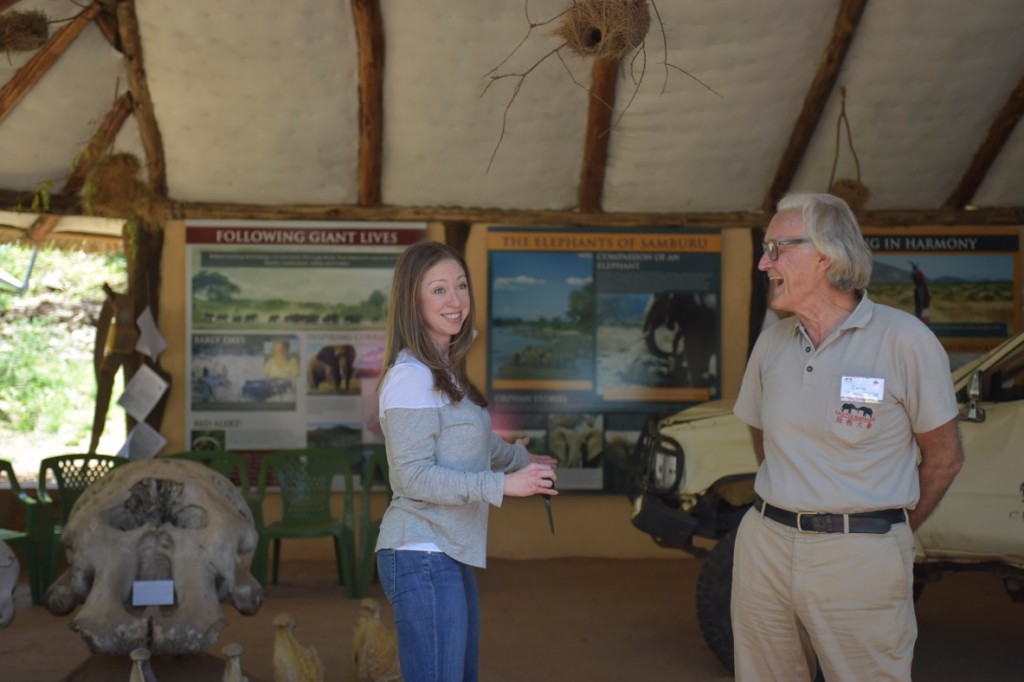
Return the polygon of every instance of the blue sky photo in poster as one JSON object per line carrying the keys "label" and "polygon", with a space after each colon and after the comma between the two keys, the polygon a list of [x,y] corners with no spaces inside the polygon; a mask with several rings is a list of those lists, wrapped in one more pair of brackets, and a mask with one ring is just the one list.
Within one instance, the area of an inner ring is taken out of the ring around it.
{"label": "blue sky photo in poster", "polygon": [[491,317],[517,317],[524,320],[534,321],[543,318],[551,319],[565,315],[572,292],[579,291],[593,280],[593,253],[546,253],[507,251],[493,253],[491,262],[492,272]]}
{"label": "blue sky photo in poster", "polygon": [[523,388],[551,387],[550,382],[571,381],[571,388],[591,389],[593,377],[593,254],[567,252],[493,251],[490,258],[491,292],[490,372],[492,380],[520,382]]}

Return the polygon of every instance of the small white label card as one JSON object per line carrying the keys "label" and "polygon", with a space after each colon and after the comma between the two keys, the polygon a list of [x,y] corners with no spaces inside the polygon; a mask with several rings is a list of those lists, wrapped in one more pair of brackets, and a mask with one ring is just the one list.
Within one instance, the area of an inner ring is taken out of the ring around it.
{"label": "small white label card", "polygon": [[117,402],[137,421],[142,422],[156,405],[167,390],[169,386],[168,382],[148,366],[143,363],[126,385],[124,391]]}
{"label": "small white label card", "polygon": [[136,323],[139,329],[140,333],[135,349],[140,352],[149,356],[156,361],[167,345],[160,333],[152,314],[151,306],[147,306],[137,319]]}
{"label": "small white label card", "polygon": [[117,456],[133,460],[148,459],[152,458],[166,445],[167,441],[160,433],[144,421],[140,421],[133,427]]}
{"label": "small white label card", "polygon": [[164,605],[174,605],[174,580],[153,580],[151,581],[134,581],[133,586],[132,606]]}
{"label": "small white label card", "polygon": [[865,377],[841,376],[840,399],[871,403],[880,403],[884,396],[884,378]]}

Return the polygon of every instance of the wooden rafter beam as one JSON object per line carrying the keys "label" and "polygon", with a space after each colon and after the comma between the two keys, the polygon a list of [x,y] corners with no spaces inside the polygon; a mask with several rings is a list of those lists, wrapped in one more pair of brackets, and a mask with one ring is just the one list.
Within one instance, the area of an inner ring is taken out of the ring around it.
{"label": "wooden rafter beam", "polygon": [[353,0],[351,4],[357,39],[359,58],[359,124],[360,130],[359,153],[358,201],[361,206],[378,206],[381,200],[383,117],[384,32],[379,0]]}
{"label": "wooden rafter beam", "polygon": [[976,152],[970,165],[959,183],[944,204],[945,209],[961,209],[972,199],[1000,152],[1024,114],[1024,77],[1022,77],[991,125],[986,138]]}
{"label": "wooden rafter beam", "polygon": [[115,50],[122,51],[122,48],[117,17],[115,8],[108,8],[96,16],[95,23],[107,41]]}
{"label": "wooden rafter beam", "polygon": [[[716,229],[727,228],[765,228],[771,215],[761,211],[737,212],[671,213],[606,213],[584,214],[571,210],[526,210],[470,209],[455,207],[365,207],[348,205],[326,206],[266,206],[188,202],[174,204],[171,211],[176,217],[221,219],[416,221],[464,222],[503,225],[642,227],[649,226]],[[1024,206],[957,211],[868,211],[862,225],[870,227],[934,226],[1024,226]]]}
{"label": "wooden rafter beam", "polygon": [[74,41],[88,24],[101,10],[99,3],[93,3],[70,22],[53,34],[45,46],[38,51],[0,90],[0,121],[6,118],[20,101],[25,97]]}
{"label": "wooden rafter beam", "polygon": [[49,214],[41,214],[35,221],[25,232],[25,238],[30,241],[36,244],[41,244],[47,240],[59,223],[61,216]]}
{"label": "wooden rafter beam", "polygon": [[[525,210],[477,209],[437,206],[387,206],[367,207],[356,205],[267,205],[191,202],[172,202],[171,209],[173,218],[243,220],[252,219],[283,220],[437,221],[448,223],[470,223],[543,226],[670,227],[712,229],[739,228],[765,228],[772,214],[761,211],[680,213],[603,213],[585,214],[572,210]],[[972,210],[868,211],[862,223],[865,227],[955,226],[1024,226],[1024,207],[994,207]],[[60,215],[81,215],[78,197],[58,193],[50,196],[49,213]],[[31,197],[31,192],[0,189],[0,210],[24,209],[24,202]]]}
{"label": "wooden rafter beam", "polygon": [[578,203],[580,212],[592,213],[601,212],[611,126],[616,90],[619,63],[618,59],[596,59],[592,69],[589,103]]}
{"label": "wooden rafter beam", "polygon": [[834,87],[837,77],[868,0],[843,0],[837,15],[832,36],[823,55],[814,79],[805,97],[802,110],[794,126],[787,146],[762,205],[763,210],[773,212],[778,200],[788,191],[820,119],[828,98]]}
{"label": "wooden rafter beam", "polygon": [[124,122],[131,113],[133,108],[133,101],[130,93],[124,93],[115,103],[112,109],[106,115],[91,139],[85,150],[77,159],[60,193],[67,195],[77,195],[84,185],[85,179],[96,163],[113,143]]}
{"label": "wooden rafter beam", "polygon": [[134,104],[134,112],[145,154],[149,181],[152,190],[157,197],[166,198],[168,193],[165,158],[160,131],[158,126],[145,72],[142,45],[138,22],[135,10],[135,0],[121,0],[117,6],[117,17],[127,76]]}

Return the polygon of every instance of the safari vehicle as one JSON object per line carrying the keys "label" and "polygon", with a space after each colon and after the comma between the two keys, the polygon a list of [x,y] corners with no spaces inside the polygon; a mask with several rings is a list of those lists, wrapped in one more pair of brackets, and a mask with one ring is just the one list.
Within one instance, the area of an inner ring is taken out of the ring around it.
{"label": "safari vehicle", "polygon": [[[729,608],[735,531],[742,516],[752,503],[756,461],[748,426],[732,414],[730,401],[711,401],[666,417],[650,417],[633,454],[640,473],[633,489],[633,524],[663,546],[677,548],[704,558],[697,585],[698,618],[703,635],[718,659],[732,669],[733,644]],[[964,466],[939,506],[916,532],[915,599],[927,584],[939,579],[945,570],[985,570],[1000,577],[1014,602],[1024,602],[1024,334],[1020,334],[954,371],[952,377],[960,407],[960,428],[965,454]]]}

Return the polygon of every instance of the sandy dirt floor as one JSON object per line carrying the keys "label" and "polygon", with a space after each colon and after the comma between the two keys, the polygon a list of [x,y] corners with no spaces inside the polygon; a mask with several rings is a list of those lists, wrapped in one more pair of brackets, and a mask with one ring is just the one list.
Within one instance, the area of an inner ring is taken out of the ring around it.
{"label": "sandy dirt floor", "polygon": [[[682,680],[701,682],[732,680],[732,676],[711,654],[700,635],[695,616],[694,591],[700,560],[659,560],[564,559],[535,561],[494,561],[478,574],[482,601],[481,681],[488,682],[519,682],[536,680],[602,682]],[[1013,604],[997,578],[983,573],[950,574],[928,586],[918,604],[919,635],[913,679],[927,682],[1024,680],[1024,650],[1020,635],[1024,621],[1024,604]],[[159,681],[220,682],[224,664],[219,650],[233,641],[243,645],[242,667],[251,682],[272,682],[273,617],[283,611],[296,617],[295,638],[316,648],[325,665],[325,680],[351,680],[351,643],[359,601],[347,599],[341,587],[331,584],[333,566],[327,562],[282,565],[280,585],[271,586],[259,614],[243,618],[228,605],[223,608],[228,624],[203,665],[180,660],[155,661]],[[81,638],[67,627],[72,617],[57,617],[30,602],[25,583],[16,590],[17,614],[10,627],[0,632],[0,678],[5,682],[50,682],[68,679],[76,669],[102,671],[87,679],[128,681],[128,662],[91,659]],[[385,604],[385,616],[391,615],[378,584],[370,592]]]}

